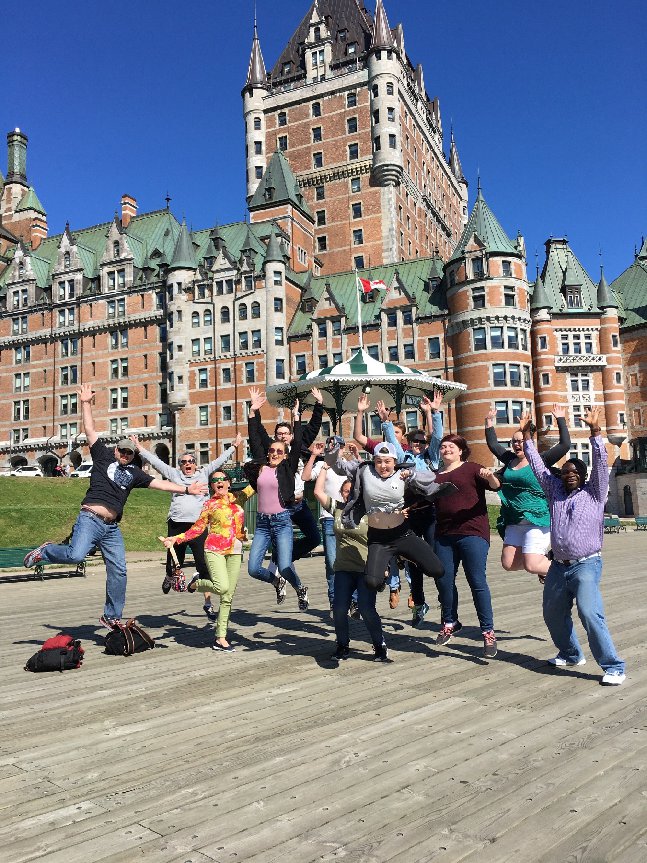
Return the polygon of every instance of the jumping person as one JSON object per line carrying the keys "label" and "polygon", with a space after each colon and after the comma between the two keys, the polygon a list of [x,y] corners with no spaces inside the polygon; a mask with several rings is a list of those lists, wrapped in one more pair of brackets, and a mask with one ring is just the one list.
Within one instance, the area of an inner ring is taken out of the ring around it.
{"label": "jumping person", "polygon": [[[148,463],[167,480],[186,486],[197,480],[206,484],[210,475],[221,468],[234,454],[243,441],[242,435],[238,434],[232,445],[225,450],[222,455],[203,467],[198,469],[194,452],[185,451],[179,458],[179,469],[173,467],[142,447],[136,434],[129,436],[144,463]],[[167,536],[171,537],[188,531],[197,520],[206,501],[207,497],[187,496],[182,493],[173,495],[167,518]],[[176,554],[181,567],[184,562],[187,545],[192,549],[195,566],[201,580],[209,581],[210,575],[205,558],[204,548],[206,536],[204,532],[178,547]],[[166,595],[170,591],[173,581],[173,560],[169,551],[166,562],[166,574],[162,584],[162,590]],[[210,595],[207,590],[204,595],[203,610],[211,621],[216,620],[216,613],[212,607]]]}
{"label": "jumping person", "polygon": [[89,487],[81,505],[81,510],[73,528],[69,545],[62,545],[46,542],[26,555],[24,565],[29,568],[40,562],[73,564],[80,563],[94,546],[100,550],[106,564],[106,601],[100,623],[109,629],[120,623],[126,597],[127,573],[124,541],[118,525],[129,494],[135,488],[150,488],[173,493],[202,496],[207,489],[204,483],[195,481],[187,485],[154,478],[132,464],[135,454],[135,445],[127,438],[119,441],[114,449],[104,446],[95,428],[91,404],[94,394],[90,384],[82,384],[79,393],[84,429],[93,462]]}
{"label": "jumping person", "polygon": [[[512,436],[510,450],[498,444],[494,424],[496,410],[490,409],[485,421],[486,442],[490,450],[505,465],[499,473],[501,506],[497,526],[504,542],[501,557],[501,564],[506,571],[517,571],[523,569],[530,573],[536,573],[542,584],[550,564],[547,554],[550,546],[550,519],[548,503],[542,489],[531,468],[523,450],[523,433],[518,429]],[[559,443],[541,454],[542,461],[548,467],[552,466],[570,451],[570,438],[566,423],[564,406],[553,404],[553,412],[559,432]],[[533,423],[529,427],[532,434],[536,431]]]}
{"label": "jumping person", "polygon": [[216,593],[221,599],[216,624],[215,640],[211,648],[216,651],[233,652],[235,648],[227,641],[227,632],[232,603],[238,581],[242,559],[242,544],[246,539],[244,501],[255,493],[250,485],[237,492],[231,493],[231,479],[228,474],[217,468],[209,477],[211,496],[205,503],[195,523],[185,531],[164,538],[165,547],[188,543],[196,539],[203,538],[206,561],[208,569],[208,578],[203,578],[197,573],[187,586],[187,590],[193,593],[197,590]]}
{"label": "jumping person", "polygon": [[573,457],[562,465],[560,479],[554,476],[544,464],[532,441],[530,415],[525,413],[519,426],[524,438],[524,450],[532,469],[546,494],[550,509],[553,559],[546,576],[543,595],[543,617],[558,653],[549,663],[559,667],[584,665],[586,661],[573,627],[572,608],[575,600],[579,617],[586,632],[591,652],[604,673],[601,682],[606,685],[621,685],[625,679],[625,662],[618,656],[606,623],[599,585],[602,572],[601,550],[603,541],[604,509],[609,487],[609,476],[607,455],[599,424],[600,407],[591,407],[582,421],[589,427],[592,456],[591,477],[586,480],[587,468],[583,461]]}

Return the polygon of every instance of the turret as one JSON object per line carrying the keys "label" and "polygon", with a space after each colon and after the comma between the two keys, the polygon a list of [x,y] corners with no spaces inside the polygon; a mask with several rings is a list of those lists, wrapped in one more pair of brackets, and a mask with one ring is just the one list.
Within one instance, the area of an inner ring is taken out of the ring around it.
{"label": "turret", "polygon": [[382,0],[377,0],[374,25],[368,59],[368,78],[371,112],[371,123],[373,151],[372,172],[375,182],[381,186],[396,186],[400,184],[403,169],[398,92],[400,67],[399,50],[395,45]]}
{"label": "turret", "polygon": [[189,400],[189,329],[191,322],[187,320],[188,314],[186,299],[186,288],[193,280],[198,266],[195,251],[185,221],[183,220],[169,265],[167,274],[168,350],[168,406],[173,411],[178,411],[185,407]]}
{"label": "turret", "polygon": [[450,168],[459,185],[462,207],[462,224],[466,225],[468,214],[468,183],[462,171],[462,167],[454,137],[453,126],[450,133]]}
{"label": "turret", "polygon": [[242,92],[243,99],[246,145],[246,175],[247,197],[249,201],[253,195],[263,175],[265,166],[266,126],[265,116],[263,108],[263,100],[269,87],[259,39],[255,22],[253,40],[246,82]]}
{"label": "turret", "polygon": [[[279,297],[282,301],[282,308],[286,308],[286,288],[285,284],[286,272],[285,256],[281,244],[276,227],[273,223],[267,247],[264,263],[265,289],[265,318],[266,330],[265,334],[266,378],[267,385],[271,385],[281,381],[276,376],[277,359],[282,359],[286,376],[288,372],[287,355],[287,335],[285,331],[285,315],[275,311],[275,305],[274,300]],[[276,328],[282,328],[280,334]]]}
{"label": "turret", "polygon": [[602,375],[606,432],[610,443],[620,446],[628,435],[620,422],[620,414],[625,412],[625,401],[623,384],[619,382],[622,378],[622,357],[619,336],[618,300],[610,289],[605,278],[603,267],[601,267],[601,274],[597,289],[597,305],[601,312],[599,338],[600,353],[606,357],[606,364],[602,369]]}

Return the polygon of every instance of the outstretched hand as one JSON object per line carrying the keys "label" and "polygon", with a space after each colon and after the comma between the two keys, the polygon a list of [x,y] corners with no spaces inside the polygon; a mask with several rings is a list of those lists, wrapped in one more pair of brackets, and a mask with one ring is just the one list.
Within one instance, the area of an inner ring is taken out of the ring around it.
{"label": "outstretched hand", "polygon": [[192,495],[201,496],[207,493],[208,489],[207,483],[199,481],[195,481],[187,486],[188,493]]}
{"label": "outstretched hand", "polygon": [[357,408],[358,412],[366,412],[370,407],[370,401],[368,395],[362,392],[358,399]]}
{"label": "outstretched hand", "polygon": [[490,408],[485,418],[485,423],[487,429],[495,425],[496,415],[496,411],[494,408]]}
{"label": "outstretched hand", "polygon": [[590,406],[590,407],[586,414],[583,418],[583,422],[589,427],[591,431],[595,430],[600,431],[599,419],[601,410],[600,406]]}
{"label": "outstretched hand", "polygon": [[554,403],[552,407],[552,413],[555,419],[561,418],[559,417],[564,418],[566,414],[566,410],[564,406],[556,403]]}
{"label": "outstretched hand", "polygon": [[236,436],[236,437],[232,443],[232,446],[236,447],[240,446],[243,442],[244,438],[243,437],[239,432]]}
{"label": "outstretched hand", "polygon": [[260,389],[256,387],[250,387],[249,391],[251,399],[250,408],[253,411],[257,411],[265,404],[267,400],[266,396],[262,393]]}
{"label": "outstretched hand", "polygon": [[388,421],[390,413],[385,404],[384,400],[378,400],[376,404],[376,411],[381,421],[384,422]]}
{"label": "outstretched hand", "polygon": [[324,452],[325,448],[325,442],[321,440],[316,440],[311,444],[309,448],[310,452],[316,456],[322,456]]}
{"label": "outstretched hand", "polygon": [[91,402],[95,394],[90,383],[82,383],[78,393],[80,401],[83,403]]}
{"label": "outstretched hand", "polygon": [[129,434],[131,435],[128,435],[128,439],[132,442],[136,449],[136,451],[139,451],[140,447],[139,439],[137,435],[133,434]]}
{"label": "outstretched hand", "polygon": [[525,436],[526,434],[530,435],[530,428],[532,424],[532,420],[531,413],[527,411],[528,412],[523,413],[520,419],[519,424],[519,429]]}
{"label": "outstretched hand", "polygon": [[321,391],[317,388],[312,388],[311,393],[313,397],[318,404],[323,404],[323,396]]}

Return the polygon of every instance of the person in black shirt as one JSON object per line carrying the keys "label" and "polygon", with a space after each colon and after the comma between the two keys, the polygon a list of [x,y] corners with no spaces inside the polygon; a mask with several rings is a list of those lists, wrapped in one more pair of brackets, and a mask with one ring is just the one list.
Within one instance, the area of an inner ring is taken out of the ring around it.
{"label": "person in black shirt", "polygon": [[103,614],[100,619],[101,625],[111,628],[120,621],[125,603],[127,578],[125,548],[119,524],[129,494],[135,488],[150,488],[176,493],[203,495],[207,488],[204,482],[195,482],[187,486],[165,480],[155,479],[132,464],[136,448],[130,439],[121,439],[113,450],[102,443],[95,428],[91,404],[94,394],[89,384],[83,384],[79,392],[84,428],[93,462],[89,487],[81,505],[81,511],[75,523],[68,546],[46,542],[26,555],[24,565],[29,568],[40,562],[75,564],[83,561],[91,548],[96,547],[102,552],[106,566],[106,599]]}

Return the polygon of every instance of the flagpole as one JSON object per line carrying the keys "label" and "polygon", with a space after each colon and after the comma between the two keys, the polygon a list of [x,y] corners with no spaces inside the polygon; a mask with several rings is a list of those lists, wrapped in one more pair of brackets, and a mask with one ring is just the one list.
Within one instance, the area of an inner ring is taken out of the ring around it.
{"label": "flagpole", "polygon": [[362,330],[361,307],[360,298],[359,281],[357,269],[355,269],[356,294],[358,327],[359,347],[363,352],[363,334]]}

